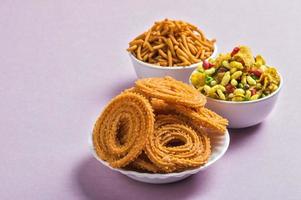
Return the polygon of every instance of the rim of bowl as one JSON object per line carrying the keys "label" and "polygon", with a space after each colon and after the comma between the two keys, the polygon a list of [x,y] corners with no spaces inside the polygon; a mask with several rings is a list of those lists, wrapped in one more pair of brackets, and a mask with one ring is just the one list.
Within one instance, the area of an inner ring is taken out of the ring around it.
{"label": "rim of bowl", "polygon": [[[201,62],[195,63],[191,65],[187,66],[173,66],[175,67],[169,66],[164,66],[164,67],[152,64],[142,61],[138,59],[131,53],[129,53],[129,56],[135,60],[135,61],[148,67],[159,69],[166,70],[173,69],[177,70],[178,69],[189,68],[193,68],[201,64],[203,63]],[[217,45],[215,41],[214,46],[214,50],[212,54],[205,60],[207,60],[216,56],[217,54]]]}
{"label": "rim of bowl", "polygon": [[148,176],[148,178],[165,178],[173,176],[179,176],[189,174],[194,174],[200,171],[201,170],[203,170],[210,166],[216,162],[221,158],[222,158],[228,149],[230,144],[230,135],[228,129],[226,129],[226,131],[224,135],[226,142],[225,147],[221,152],[219,156],[215,159],[211,161],[211,163],[207,165],[207,162],[206,164],[194,169],[191,169],[180,172],[174,172],[165,174],[155,173],[140,172],[129,170],[127,170],[116,168],[111,167],[107,162],[98,157],[94,149],[93,143],[92,141],[92,137],[93,131],[90,135],[89,140],[89,146],[93,156],[100,162],[107,167],[114,171],[117,171],[125,175],[132,175],[142,177]]}
{"label": "rim of bowl", "polygon": [[[275,91],[271,94],[267,96],[256,100],[242,101],[230,101],[215,99],[207,96],[205,97],[213,101],[222,103],[231,104],[249,104],[256,103],[267,100],[268,99],[272,97],[278,93],[279,93],[282,87],[283,83],[283,78],[281,74],[277,68],[277,72],[280,78],[280,82],[279,86],[276,91]],[[191,82],[191,75],[195,73],[197,69],[195,69],[191,74],[189,77],[189,81],[190,85],[191,85],[195,88],[193,84]]]}

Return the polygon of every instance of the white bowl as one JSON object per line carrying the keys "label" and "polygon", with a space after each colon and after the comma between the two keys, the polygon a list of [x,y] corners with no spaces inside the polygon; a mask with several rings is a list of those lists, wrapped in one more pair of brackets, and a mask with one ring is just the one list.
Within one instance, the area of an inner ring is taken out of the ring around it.
{"label": "white bowl", "polygon": [[[280,84],[277,90],[268,96],[256,100],[250,101],[245,101],[239,102],[219,100],[207,97],[207,102],[205,106],[212,110],[229,120],[229,128],[243,128],[255,125],[262,122],[271,112],[275,105],[280,91],[283,84],[283,79],[280,73],[278,72],[280,79]],[[189,79],[190,84],[192,85],[190,80],[191,76]],[[196,72],[195,70],[192,74]]]}
{"label": "white bowl", "polygon": [[[187,79],[190,75],[202,62],[193,64],[189,66],[166,67],[162,67],[144,62],[139,60],[134,56],[130,53],[129,54],[129,55],[133,64],[136,73],[138,78],[159,77],[170,76],[178,80],[185,82],[187,82]],[[212,54],[208,59],[211,58],[215,57],[217,54],[217,46],[215,42],[214,46],[214,50]]]}
{"label": "white bowl", "polygon": [[139,172],[113,168],[106,162],[100,159],[97,155],[93,147],[92,142],[92,136],[89,140],[89,143],[94,157],[105,166],[124,175],[125,175],[132,179],[142,182],[156,184],[162,184],[175,182],[179,181],[199,172],[200,171],[205,169],[214,163],[223,156],[228,148],[230,140],[229,134],[227,130],[226,131],[224,135],[216,135],[214,134],[210,135],[211,146],[211,150],[212,152],[208,162],[204,165],[198,168],[177,173],[159,174],[143,173]]}

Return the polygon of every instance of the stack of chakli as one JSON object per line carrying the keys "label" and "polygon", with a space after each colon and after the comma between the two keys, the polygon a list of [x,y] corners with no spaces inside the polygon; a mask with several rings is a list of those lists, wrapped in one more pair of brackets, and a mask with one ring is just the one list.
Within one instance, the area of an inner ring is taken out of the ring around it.
{"label": "stack of chakli", "polygon": [[210,134],[224,134],[228,124],[227,120],[210,110],[204,107],[206,103],[206,98],[191,86],[170,77],[165,77],[161,78],[149,78],[137,80],[135,86],[126,90],[111,100],[97,120],[93,132],[93,146],[98,157],[107,162],[114,168],[122,168],[130,170],[147,172],[152,173],[163,173],[178,172],[199,167],[207,163],[211,153],[211,149]]}

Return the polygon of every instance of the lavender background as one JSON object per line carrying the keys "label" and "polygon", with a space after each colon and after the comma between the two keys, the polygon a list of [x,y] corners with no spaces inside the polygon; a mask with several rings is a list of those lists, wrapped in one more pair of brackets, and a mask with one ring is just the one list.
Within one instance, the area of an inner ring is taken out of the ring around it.
{"label": "lavender background", "polygon": [[[0,200],[12,199],[33,200],[70,199],[74,200],[87,199],[222,199],[285,199],[294,200],[301,199],[300,112],[301,60],[300,56],[301,14],[301,1],[261,1],[257,0],[247,1],[170,1],[126,1],[34,0],[22,1],[0,0],[0,143]],[[127,43],[138,34],[145,30],[155,21],[166,17],[185,20],[197,25],[210,37],[216,37],[220,52],[230,51],[235,45],[242,44],[251,46],[254,53],[262,53],[270,65],[276,65],[286,81],[275,109],[265,122],[253,127],[239,130],[231,130],[231,142],[229,150],[221,160],[207,170],[181,182],[167,185],[150,185],[137,182],[109,170],[93,159],[88,147],[88,136],[92,129],[94,121],[105,104],[115,95],[125,88],[131,86],[136,77],[126,51]]]}

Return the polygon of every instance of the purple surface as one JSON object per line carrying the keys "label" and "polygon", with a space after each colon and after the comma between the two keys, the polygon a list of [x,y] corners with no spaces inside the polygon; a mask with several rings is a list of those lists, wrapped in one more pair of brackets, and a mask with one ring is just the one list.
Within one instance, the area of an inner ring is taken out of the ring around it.
{"label": "purple surface", "polygon": [[[18,1],[1,0],[0,5],[0,116],[0,196],[0,200],[17,199],[70,199],[74,200],[87,199],[229,199],[301,199],[300,113],[301,83],[300,41],[301,29],[301,1],[263,1],[255,0],[247,2],[221,1],[184,1],[176,3],[172,1],[106,1],[90,1],[68,0]],[[269,63],[278,67],[286,81],[276,107],[271,116],[260,125],[250,128],[238,130],[231,130],[231,142],[229,150],[223,158],[207,170],[181,182],[167,185],[152,185],[136,182],[109,170],[93,159],[88,147],[88,136],[91,131],[94,121],[107,101],[123,89],[130,86],[136,78],[126,51],[128,41],[151,25],[153,21],[169,17],[188,21],[201,27],[208,36],[217,38],[220,52],[228,51],[238,44],[250,45],[255,53],[262,53]]]}

